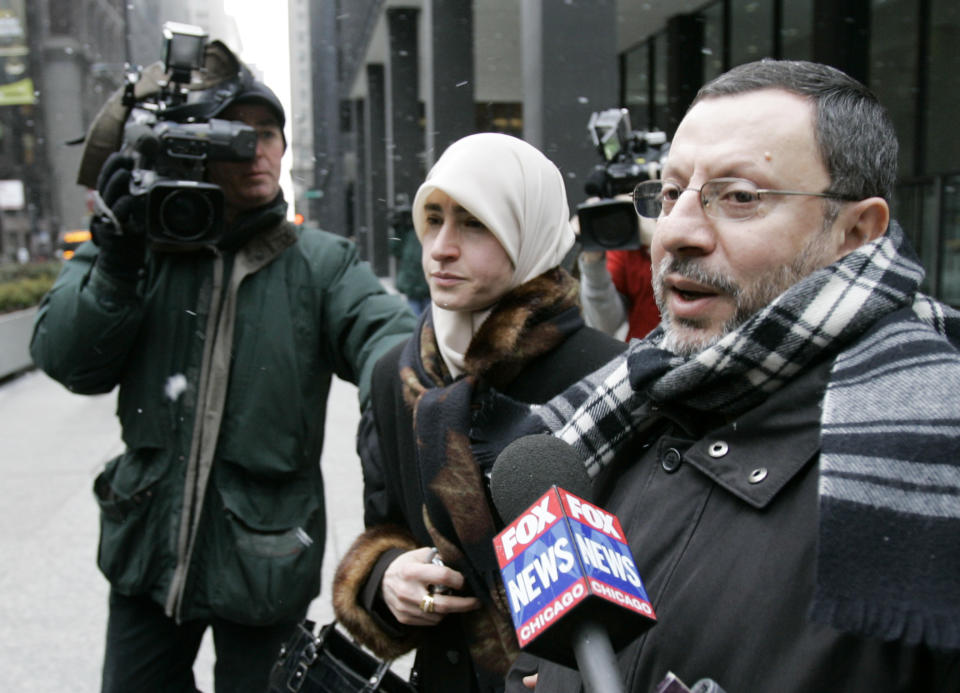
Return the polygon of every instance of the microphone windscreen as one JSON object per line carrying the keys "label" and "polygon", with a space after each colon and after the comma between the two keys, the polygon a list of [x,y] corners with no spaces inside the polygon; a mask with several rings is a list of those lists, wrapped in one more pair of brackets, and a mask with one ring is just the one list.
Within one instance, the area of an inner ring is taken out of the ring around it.
{"label": "microphone windscreen", "polygon": [[602,197],[604,194],[604,190],[606,183],[606,170],[602,167],[597,167],[587,177],[584,186],[584,190],[587,195],[591,197]]}
{"label": "microphone windscreen", "polygon": [[516,439],[499,454],[492,468],[490,486],[493,501],[501,518],[508,522],[522,513],[548,490],[551,486],[556,485],[589,501],[593,484],[580,457],[571,446],[550,434],[533,434]]}
{"label": "microphone windscreen", "polygon": [[133,149],[140,153],[147,165],[152,165],[160,151],[161,145],[158,137],[149,126],[139,124],[126,126],[125,135],[130,143],[132,143]]}

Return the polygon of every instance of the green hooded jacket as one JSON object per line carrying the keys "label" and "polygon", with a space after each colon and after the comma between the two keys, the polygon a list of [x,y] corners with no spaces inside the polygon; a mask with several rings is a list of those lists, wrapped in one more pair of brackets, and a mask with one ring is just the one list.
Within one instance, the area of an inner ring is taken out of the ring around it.
{"label": "green hooded jacket", "polygon": [[247,238],[237,250],[152,253],[136,285],[116,280],[96,265],[98,248],[89,242],[68,262],[38,312],[30,350],[37,365],[76,394],[106,393],[119,386],[117,410],[126,451],[108,463],[93,487],[102,512],[98,564],[114,589],[126,595],[148,594],[179,621],[214,615],[254,626],[298,618],[319,591],[325,532],[323,489],[320,466],[327,398],[333,374],[358,385],[362,405],[367,403],[371,370],[381,354],[410,335],[415,321],[401,297],[388,294],[349,241],[323,231],[297,228],[284,220],[286,205],[281,201],[247,216],[232,228],[233,238]]}
{"label": "green hooded jacket", "polygon": [[397,269],[395,283],[397,290],[411,299],[424,299],[429,298],[430,294],[429,286],[425,278],[422,262],[422,246],[411,223],[407,225],[397,225],[393,227],[394,236],[390,237],[390,251],[397,259]]}

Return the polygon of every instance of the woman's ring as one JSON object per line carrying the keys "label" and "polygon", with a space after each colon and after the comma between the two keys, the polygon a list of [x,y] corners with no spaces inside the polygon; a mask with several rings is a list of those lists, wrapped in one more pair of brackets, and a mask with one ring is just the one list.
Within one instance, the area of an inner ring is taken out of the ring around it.
{"label": "woman's ring", "polygon": [[427,613],[433,613],[435,609],[434,597],[431,593],[426,593],[421,601],[419,608],[422,612]]}

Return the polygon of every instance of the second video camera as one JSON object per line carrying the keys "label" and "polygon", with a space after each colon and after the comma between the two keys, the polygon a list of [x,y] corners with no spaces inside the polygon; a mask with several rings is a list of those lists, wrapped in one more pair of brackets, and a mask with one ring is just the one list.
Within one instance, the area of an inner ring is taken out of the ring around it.
{"label": "second video camera", "polygon": [[634,249],[641,246],[639,222],[632,200],[616,199],[618,195],[630,195],[639,182],[659,177],[662,164],[670,148],[663,131],[631,131],[628,110],[615,108],[593,113],[588,123],[588,131],[603,161],[589,174],[585,188],[586,195],[602,199],[578,205],[577,212],[580,228],[580,240],[586,250]]}

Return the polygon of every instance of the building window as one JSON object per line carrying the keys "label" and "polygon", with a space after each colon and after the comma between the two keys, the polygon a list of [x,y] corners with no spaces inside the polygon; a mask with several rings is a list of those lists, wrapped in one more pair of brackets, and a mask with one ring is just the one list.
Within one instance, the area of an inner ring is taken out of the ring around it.
{"label": "building window", "polygon": [[890,114],[895,127],[900,145],[899,169],[901,177],[918,174],[916,156],[917,95],[920,91],[917,80],[918,46],[920,42],[918,9],[916,0],[873,0],[871,7],[869,85]]}
{"label": "building window", "polygon": [[928,53],[926,64],[926,106],[924,119],[926,126],[923,131],[925,139],[924,171],[931,173],[960,173],[960,140],[956,133],[956,115],[960,110],[960,52],[957,47],[960,43],[960,7],[955,0],[930,0],[930,11]]}
{"label": "building window", "polygon": [[943,217],[944,241],[941,248],[942,256],[940,267],[942,268],[941,279],[938,295],[945,302],[954,306],[960,307],[960,175],[945,177],[943,188]]}
{"label": "building window", "polygon": [[724,42],[726,34],[724,24],[724,2],[716,2],[702,10],[700,14],[703,22],[703,83],[707,82],[723,73],[725,69],[725,56],[726,52]]}
{"label": "building window", "polygon": [[650,42],[645,42],[623,54],[623,60],[624,82],[624,105],[629,111],[632,128],[637,129],[649,129],[651,117],[650,60]]}
{"label": "building window", "polygon": [[800,60],[810,60],[813,56],[813,0],[781,0],[780,49],[780,55],[781,59]]}
{"label": "building window", "polygon": [[775,28],[773,0],[730,0],[730,65],[734,66],[774,55],[773,37]]}
{"label": "building window", "polygon": [[871,0],[870,87],[889,111],[900,142],[900,177],[894,202],[894,214],[902,223],[916,245],[926,272],[923,289],[952,305],[960,307],[960,144],[954,133],[953,117],[960,105],[957,83],[960,61],[956,48],[960,35],[960,10],[954,0]]}
{"label": "building window", "polygon": [[631,127],[637,130],[666,128],[669,118],[668,102],[667,41],[665,32],[660,32],[624,54],[623,65],[624,94],[623,103],[630,113]]}
{"label": "building window", "polygon": [[935,182],[928,180],[919,180],[908,183],[902,183],[897,186],[891,205],[892,216],[899,221],[913,244],[926,271],[921,290],[933,294],[939,282],[937,259],[939,250],[938,225],[938,198]]}
{"label": "building window", "polygon": [[668,103],[669,94],[667,56],[667,38],[664,31],[652,37],[653,47],[653,104],[651,129],[665,130],[670,123],[670,115]]}

